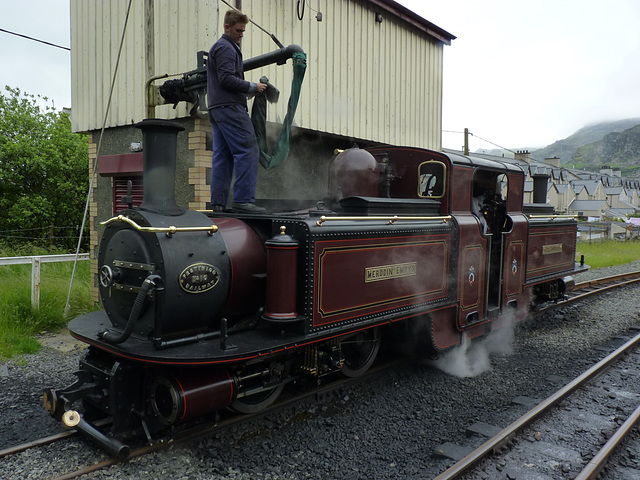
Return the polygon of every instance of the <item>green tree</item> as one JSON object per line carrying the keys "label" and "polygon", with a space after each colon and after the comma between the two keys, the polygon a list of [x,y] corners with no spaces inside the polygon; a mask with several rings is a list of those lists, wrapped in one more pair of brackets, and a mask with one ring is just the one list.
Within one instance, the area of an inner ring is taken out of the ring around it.
{"label": "green tree", "polygon": [[0,238],[10,242],[35,241],[53,242],[58,245],[73,249],[77,241],[78,229],[81,224],[88,187],[88,141],[87,136],[73,133],[68,113],[59,111],[47,105],[48,98],[29,94],[7,86],[4,92],[0,92]]}

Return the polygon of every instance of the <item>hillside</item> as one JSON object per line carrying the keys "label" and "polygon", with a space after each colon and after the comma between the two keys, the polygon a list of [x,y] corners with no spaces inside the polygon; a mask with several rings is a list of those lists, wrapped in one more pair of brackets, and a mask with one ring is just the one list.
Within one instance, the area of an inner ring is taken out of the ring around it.
{"label": "hillside", "polygon": [[640,171],[640,125],[636,125],[631,128],[625,130],[621,132],[612,132],[605,135],[601,140],[581,146],[577,150],[573,156],[572,162],[578,167],[590,169],[605,164],[619,168],[625,177],[636,177]]}
{"label": "hillside", "polygon": [[540,160],[551,157],[559,157],[564,166],[596,170],[602,165],[606,164],[623,168],[631,173],[636,169],[632,167],[640,167],[640,128],[635,128],[640,125],[640,118],[633,118],[624,120],[594,124],[584,127],[565,139],[556,142],[542,149],[531,151],[532,157]]}

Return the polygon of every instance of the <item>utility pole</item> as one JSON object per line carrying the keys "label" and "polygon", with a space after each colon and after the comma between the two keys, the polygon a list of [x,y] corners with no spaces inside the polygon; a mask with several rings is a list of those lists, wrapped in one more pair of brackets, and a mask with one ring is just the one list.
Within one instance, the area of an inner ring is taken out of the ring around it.
{"label": "utility pole", "polygon": [[468,138],[470,133],[469,132],[468,128],[465,128],[464,131],[464,142],[463,155],[468,156],[469,154],[469,145]]}

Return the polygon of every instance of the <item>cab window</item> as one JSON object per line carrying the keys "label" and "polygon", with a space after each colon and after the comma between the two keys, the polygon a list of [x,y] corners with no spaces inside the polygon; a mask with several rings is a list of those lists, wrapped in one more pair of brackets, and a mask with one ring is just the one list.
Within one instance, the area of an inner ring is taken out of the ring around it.
{"label": "cab window", "polygon": [[444,163],[434,160],[424,162],[419,165],[418,180],[418,196],[422,198],[443,198],[445,191],[446,167]]}

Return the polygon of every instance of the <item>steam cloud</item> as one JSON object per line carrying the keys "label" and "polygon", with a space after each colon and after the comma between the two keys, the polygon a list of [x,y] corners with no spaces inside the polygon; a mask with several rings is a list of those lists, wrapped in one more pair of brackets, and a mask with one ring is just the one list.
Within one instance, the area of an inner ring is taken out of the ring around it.
{"label": "steam cloud", "polygon": [[508,318],[500,325],[496,325],[496,329],[487,337],[481,340],[472,342],[464,334],[461,345],[444,354],[439,358],[433,361],[432,365],[448,374],[463,378],[468,377],[474,377],[491,370],[490,354],[509,355],[513,353],[514,327],[514,318]]}

